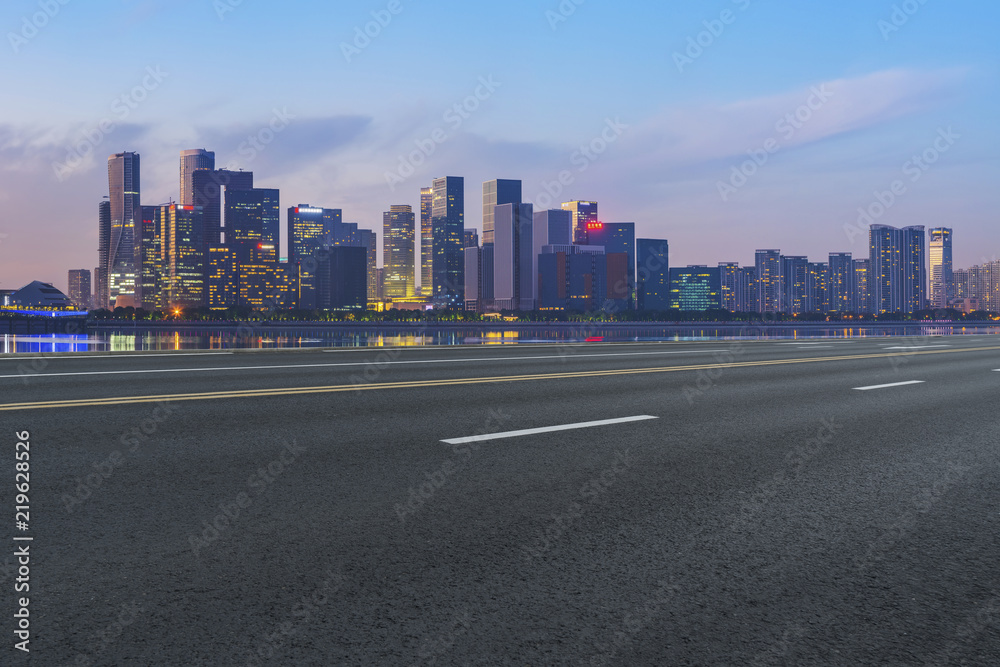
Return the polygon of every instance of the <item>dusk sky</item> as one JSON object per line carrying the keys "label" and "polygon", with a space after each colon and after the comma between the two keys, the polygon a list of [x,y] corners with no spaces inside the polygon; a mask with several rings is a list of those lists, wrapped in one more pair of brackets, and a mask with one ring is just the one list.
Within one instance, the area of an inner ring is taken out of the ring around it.
{"label": "dusk sky", "polygon": [[[7,0],[0,9],[3,115],[0,119],[0,288],[17,288],[36,278],[66,289],[67,270],[97,265],[97,206],[107,191],[107,156],[125,150],[141,153],[143,204],[159,204],[178,197],[178,153],[193,147],[216,151],[218,164],[253,170],[257,186],[281,188],[283,238],[285,208],[301,203],[343,209],[344,219],[381,232],[381,213],[394,204],[419,205],[419,189],[438,175],[466,177],[466,227],[481,227],[481,183],[494,178],[522,179],[525,199],[547,205],[546,183],[568,182],[552,201],[597,200],[604,221],[636,221],[637,236],[669,239],[672,265],[752,262],[756,248],[772,248],[824,262],[829,251],[867,256],[867,236],[844,231],[897,180],[902,187],[878,223],[954,227],[956,268],[996,259],[1000,251],[1000,154],[999,3],[982,0],[843,0],[832,2],[737,0],[638,2],[508,0],[502,3],[399,0],[352,2],[233,0]],[[397,173],[419,145],[435,147],[401,184]],[[753,152],[763,164],[743,167],[751,176],[732,177]],[[377,36],[355,41],[366,25]],[[926,151],[933,164],[911,163]]]}

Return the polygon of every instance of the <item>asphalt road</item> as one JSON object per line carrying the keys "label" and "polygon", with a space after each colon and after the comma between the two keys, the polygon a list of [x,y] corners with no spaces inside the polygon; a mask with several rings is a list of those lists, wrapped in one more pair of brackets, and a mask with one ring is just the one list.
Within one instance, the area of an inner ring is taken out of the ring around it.
{"label": "asphalt road", "polygon": [[[0,408],[10,489],[17,431],[31,431],[31,520],[27,534],[8,526],[0,537],[30,536],[31,654],[14,650],[13,545],[0,553],[5,665],[997,665],[1000,647],[1000,338],[973,337],[741,343],[721,342],[426,349],[0,358]],[[618,423],[531,432],[608,420]],[[13,495],[7,491],[4,516],[13,515]]]}

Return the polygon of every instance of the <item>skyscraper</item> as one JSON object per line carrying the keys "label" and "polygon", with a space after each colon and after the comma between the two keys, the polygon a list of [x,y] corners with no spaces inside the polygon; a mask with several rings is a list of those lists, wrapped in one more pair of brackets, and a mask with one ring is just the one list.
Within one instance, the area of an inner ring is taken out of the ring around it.
{"label": "skyscraper", "polygon": [[780,250],[766,249],[756,251],[755,263],[757,304],[756,313],[778,313],[781,302],[781,259]]}
{"label": "skyscraper", "polygon": [[68,275],[68,296],[78,308],[87,309],[91,307],[92,298],[91,293],[91,271],[86,269],[80,269],[78,270],[69,270]]}
{"label": "skyscraper", "polygon": [[[635,223],[611,223],[587,222],[586,236],[589,245],[598,246],[603,246],[607,255],[622,253],[626,254],[626,283],[624,289],[626,308],[634,308],[635,271],[636,261],[635,232]],[[608,298],[617,298],[623,291],[617,287],[609,288]],[[612,266],[609,262],[609,279],[614,273]]]}
{"label": "skyscraper", "polygon": [[254,177],[253,172],[241,171],[198,169],[191,173],[192,189],[192,204],[203,208],[205,217],[204,232],[206,245],[215,245],[222,243],[222,215],[223,193],[234,190],[251,190],[254,186]]}
{"label": "skyscraper", "polygon": [[637,239],[637,249],[636,301],[638,310],[663,311],[669,309],[670,289],[669,258],[669,242],[664,239]]}
{"label": "skyscraper", "polygon": [[439,307],[463,308],[464,304],[464,262],[463,255],[464,229],[464,177],[443,177],[434,179],[432,199],[432,267],[433,301]]}
{"label": "skyscraper", "polygon": [[900,265],[902,273],[903,309],[904,313],[913,313],[927,308],[927,238],[924,226],[911,226],[900,229],[902,245],[900,252]]}
{"label": "skyscraper", "polygon": [[532,222],[532,254],[531,258],[532,266],[531,274],[532,278],[532,297],[537,305],[539,298],[538,276],[539,272],[539,256],[546,245],[567,245],[571,244],[572,226],[572,218],[570,212],[559,209],[534,212]]}
{"label": "skyscraper", "polygon": [[465,228],[463,246],[464,248],[472,247],[479,247],[479,237],[478,233],[475,229]]}
{"label": "skyscraper", "polygon": [[95,287],[95,308],[106,309],[110,307],[109,273],[111,238],[111,208],[110,201],[102,201],[99,205],[99,246],[98,251],[99,257],[98,265],[95,269],[94,277]]}
{"label": "skyscraper", "polygon": [[430,299],[433,295],[433,232],[432,225],[433,187],[421,188],[421,198],[420,213],[421,217],[420,228],[420,260],[421,274],[420,290],[422,297]]}
{"label": "skyscraper", "polygon": [[853,295],[854,291],[854,274],[852,253],[831,253],[829,257],[827,283],[827,303],[829,312],[838,313],[845,313],[854,311]]}
{"label": "skyscraper", "polygon": [[952,250],[953,238],[953,230],[949,228],[934,228],[929,231],[930,235],[929,254],[930,266],[929,270],[930,282],[930,305],[937,309],[948,308],[950,299],[954,296],[952,292],[953,272],[953,254]]}
{"label": "skyscraper", "polygon": [[827,313],[829,309],[828,300],[828,280],[829,264],[820,262],[809,262],[807,270],[806,293],[803,312],[808,313]]}
{"label": "skyscraper", "polygon": [[164,249],[162,255],[164,259],[162,283],[163,305],[170,308],[183,307],[200,307],[207,304],[205,253],[203,237],[204,212],[200,207],[172,204],[160,207],[162,236],[160,243]]}
{"label": "skyscraper", "polygon": [[721,308],[720,296],[721,286],[720,270],[718,267],[710,268],[706,266],[697,265],[684,268],[670,268],[671,288],[671,307],[676,310],[691,312]]}
{"label": "skyscraper", "polygon": [[533,226],[534,218],[532,204],[504,204],[496,206],[494,217],[494,282],[493,289],[495,306],[502,310],[534,310],[537,290],[537,267],[534,252]]}
{"label": "skyscraper", "polygon": [[731,312],[739,312],[738,297],[740,274],[740,268],[738,263],[734,262],[719,262],[720,280],[720,302],[722,308]]}
{"label": "skyscraper", "polygon": [[855,259],[853,262],[853,279],[852,310],[858,314],[870,314],[874,312],[874,308],[871,289],[872,281],[871,259]]}
{"label": "skyscraper", "polygon": [[138,262],[139,289],[137,291],[138,304],[148,311],[163,307],[161,297],[162,281],[164,273],[162,240],[162,231],[158,225],[157,211],[159,207],[142,205],[140,252],[137,258]]}
{"label": "skyscraper", "polygon": [[316,280],[320,250],[326,245],[331,244],[342,221],[342,211],[338,209],[326,209],[307,205],[288,208],[287,218],[288,236],[288,263],[299,265],[300,290],[299,307],[308,310],[317,308],[317,285]]}
{"label": "skyscraper", "polygon": [[807,292],[809,265],[808,258],[804,256],[781,256],[781,283],[778,311],[789,314],[801,314],[807,310]]}
{"label": "skyscraper", "polygon": [[599,222],[598,213],[598,202],[576,201],[562,203],[562,209],[570,211],[573,217],[573,243],[579,245],[586,245],[589,243],[588,238],[588,225]]}
{"label": "skyscraper", "polygon": [[518,180],[497,179],[490,181],[484,182],[482,187],[483,193],[483,210],[482,243],[494,243],[494,210],[496,206],[507,204],[522,204],[522,182]]}
{"label": "skyscraper", "polygon": [[241,262],[247,261],[247,253],[261,244],[273,246],[276,258],[280,257],[279,234],[280,215],[279,210],[279,191],[275,189],[262,189],[236,190],[227,188],[225,192],[226,222],[226,244],[237,249]]}
{"label": "skyscraper", "polygon": [[215,170],[215,153],[201,149],[181,150],[180,157],[180,204],[185,205],[195,205],[194,185],[193,176],[194,172],[200,170]]}
{"label": "skyscraper", "polygon": [[876,314],[895,313],[902,311],[902,272],[900,264],[900,249],[903,243],[899,229],[884,225],[871,225],[870,230],[870,265],[871,271],[869,288],[871,296],[871,307]]}
{"label": "skyscraper", "polygon": [[392,205],[389,212],[383,213],[383,243],[384,293],[386,299],[409,299],[415,295],[414,253],[415,245],[415,215],[410,205]]}
{"label": "skyscraper", "polygon": [[115,305],[130,306],[140,306],[136,301],[137,263],[138,247],[141,239],[136,230],[141,224],[140,183],[140,156],[132,151],[110,155],[108,162],[110,205],[110,239],[108,265],[109,301]]}

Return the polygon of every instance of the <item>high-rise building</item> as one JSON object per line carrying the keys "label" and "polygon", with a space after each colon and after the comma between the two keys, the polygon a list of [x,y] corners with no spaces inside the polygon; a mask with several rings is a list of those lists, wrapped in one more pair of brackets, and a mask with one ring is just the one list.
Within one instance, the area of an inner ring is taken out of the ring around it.
{"label": "high-rise building", "polygon": [[164,262],[161,288],[163,305],[168,308],[201,307],[207,304],[206,293],[206,250],[203,241],[204,210],[200,207],[172,204],[159,207],[160,222],[157,226],[164,231],[160,240]]}
{"label": "high-rise building", "polygon": [[433,183],[432,218],[433,257],[432,262],[433,301],[437,307],[463,308],[464,304],[464,270],[463,247],[465,226],[464,221],[464,177],[443,177],[434,179]]}
{"label": "high-rise building", "polygon": [[664,311],[669,309],[670,290],[669,257],[669,242],[665,239],[637,239],[636,305],[638,310],[657,311]]}
{"label": "high-rise building", "polygon": [[757,278],[756,267],[741,267],[739,270],[736,296],[737,312],[750,313],[757,312],[758,305],[757,290]]}
{"label": "high-rise building", "polygon": [[361,246],[344,246],[330,246],[329,252],[323,254],[319,272],[319,308],[326,310],[365,310],[367,306],[368,283],[367,279],[368,267],[368,250]]}
{"label": "high-rise building", "polygon": [[854,283],[853,284],[854,289],[852,297],[852,310],[858,314],[870,314],[875,312],[875,307],[873,303],[871,259],[855,259],[853,262]]}
{"label": "high-rise building", "polygon": [[163,233],[159,226],[158,211],[160,207],[143,205],[141,209],[140,253],[138,257],[138,265],[139,287],[137,291],[137,300],[146,311],[153,311],[164,306],[161,296],[162,280],[164,274],[163,253],[161,242]]}
{"label": "high-rise building", "polygon": [[948,308],[951,297],[955,296],[952,291],[953,273],[953,230],[949,228],[930,228],[929,258],[930,296],[930,304],[933,308],[940,309]]}
{"label": "high-rise building", "polygon": [[872,225],[870,229],[870,247],[872,307],[876,313],[913,313],[926,307],[927,264],[926,255],[926,235],[924,226],[915,226],[898,229],[884,225]]}
{"label": "high-rise building", "polygon": [[261,244],[273,246],[276,257],[280,257],[279,234],[280,217],[279,210],[279,191],[275,189],[261,189],[237,190],[226,187],[225,195],[226,244],[237,249],[241,262],[247,261],[247,253]]}
{"label": "high-rise building", "polygon": [[954,299],[966,299],[971,298],[970,281],[970,273],[968,269],[954,269],[951,284],[951,293]]}
{"label": "high-rise building", "polygon": [[414,254],[415,242],[415,216],[411,205],[392,205],[389,212],[383,213],[383,249],[384,291],[386,299],[409,299],[415,296]]}
{"label": "high-rise building", "polygon": [[471,229],[467,228],[464,234],[464,238],[463,247],[467,248],[470,247],[479,247],[479,237],[478,233],[475,229]]}
{"label": "high-rise building", "polygon": [[[587,226],[586,233],[589,245],[603,246],[607,255],[622,253],[626,254],[626,283],[624,287],[626,308],[634,308],[635,272],[636,258],[635,235],[635,223],[627,222],[610,223],[590,222]],[[621,293],[621,288],[609,289],[608,299],[614,298],[611,293]],[[609,257],[609,276],[614,273],[611,262]]]}
{"label": "high-rise building", "polygon": [[194,184],[193,175],[195,171],[202,170],[211,171],[215,169],[215,153],[202,149],[182,150],[180,156],[180,205],[195,205]]}
{"label": "high-rise building", "polygon": [[99,232],[98,265],[95,269],[93,278],[95,285],[95,309],[105,309],[112,307],[110,303],[109,274],[111,239],[111,206],[110,201],[102,201],[99,205]]}
{"label": "high-rise building", "polygon": [[806,293],[803,310],[806,313],[827,313],[829,309],[828,300],[828,279],[829,267],[828,263],[814,262],[809,262],[807,268]]}
{"label": "high-rise building", "polygon": [[68,275],[68,295],[76,307],[85,310],[90,308],[92,303],[91,286],[91,271],[86,269],[80,269],[78,270],[69,270]]}
{"label": "high-rise building", "polygon": [[538,286],[534,250],[533,228],[534,217],[532,204],[503,204],[496,207],[494,213],[494,276],[493,295],[495,307],[501,310],[534,310]]}
{"label": "high-rise building", "polygon": [[367,253],[366,281],[367,287],[367,299],[368,303],[373,303],[380,300],[377,273],[377,233],[371,230],[365,229],[359,229],[360,241],[360,245],[366,249]]}
{"label": "high-rise building", "polygon": [[317,309],[317,286],[316,279],[320,252],[323,247],[332,243],[342,222],[342,211],[338,209],[328,209],[306,205],[288,208],[287,219],[288,263],[299,265],[300,290],[299,307],[308,310]]}
{"label": "high-rise building", "polygon": [[691,312],[703,311],[721,308],[720,300],[721,284],[720,271],[718,267],[710,268],[706,266],[696,265],[683,268],[670,268],[671,286],[671,307],[676,310]]}
{"label": "high-rise building", "polygon": [[924,226],[909,226],[900,230],[902,243],[900,254],[900,265],[902,273],[903,309],[905,313],[913,313],[927,308],[927,238]]}
{"label": "high-rise building", "polygon": [[108,267],[109,301],[117,306],[141,306],[136,301],[137,279],[137,256],[141,239],[137,231],[141,224],[140,183],[140,157],[138,153],[125,152],[111,155],[108,160],[110,203],[110,237]]}
{"label": "high-rise building", "polygon": [[831,253],[829,257],[827,281],[827,304],[829,312],[838,313],[846,313],[854,311],[855,274],[853,266],[852,253]]}
{"label": "high-rise building", "polygon": [[[539,258],[539,300],[537,306],[538,310],[574,310],[582,312],[596,311],[604,308],[607,297],[607,258],[602,248],[566,244],[546,246]],[[625,257],[619,253],[618,258]]]}
{"label": "high-rise building", "polygon": [[739,264],[735,262],[719,262],[720,280],[720,300],[722,308],[731,312],[739,312],[738,294],[739,292],[740,270]]}
{"label": "high-rise building", "polygon": [[570,212],[573,218],[573,244],[586,245],[589,243],[588,238],[588,233],[589,225],[599,222],[598,213],[598,202],[576,201],[562,203],[562,209]]}
{"label": "high-rise building", "polygon": [[197,169],[191,173],[192,191],[192,205],[203,207],[205,219],[205,246],[216,245],[222,243],[222,207],[224,199],[224,192],[239,190],[251,190],[254,186],[253,172],[245,171],[215,170]]}
{"label": "high-rise building", "polygon": [[484,182],[482,187],[483,193],[483,212],[482,239],[483,243],[494,243],[494,210],[496,206],[507,204],[522,204],[522,182],[518,180],[497,179],[490,181]]}
{"label": "high-rise building", "polygon": [[480,247],[467,245],[464,250],[465,310],[473,312],[481,312],[482,298],[482,252]]}
{"label": "high-rise building", "polygon": [[551,245],[571,245],[572,231],[572,218],[570,212],[559,209],[550,210],[534,212],[532,222],[532,268],[531,272],[532,288],[532,297],[537,304],[539,298],[538,257],[543,251],[544,246]]}
{"label": "high-rise building", "polygon": [[755,269],[757,302],[755,311],[759,313],[775,313],[780,312],[782,275],[781,256],[779,250],[767,249],[756,251]]}
{"label": "high-rise building", "polygon": [[433,295],[433,233],[432,220],[433,198],[433,187],[421,188],[421,199],[420,212],[421,216],[420,229],[420,264],[421,270],[420,275],[421,279],[420,286],[421,295],[429,300]]}
{"label": "high-rise building", "polygon": [[808,258],[804,256],[781,256],[781,285],[778,311],[788,314],[801,314],[806,312],[807,300]]}
{"label": "high-rise building", "polygon": [[212,310],[224,310],[237,305],[239,300],[238,268],[237,254],[236,250],[228,245],[209,245],[207,272],[206,270],[207,306]]}

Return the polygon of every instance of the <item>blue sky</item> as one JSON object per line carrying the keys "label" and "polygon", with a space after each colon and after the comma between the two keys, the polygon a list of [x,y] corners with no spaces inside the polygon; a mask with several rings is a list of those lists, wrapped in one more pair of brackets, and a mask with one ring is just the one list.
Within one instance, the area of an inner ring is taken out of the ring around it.
{"label": "blue sky", "polygon": [[[799,2],[772,0],[637,2],[516,0],[500,3],[407,0],[340,3],[249,0],[8,0],[0,10],[0,70],[5,98],[0,124],[0,288],[14,288],[37,278],[65,286],[67,269],[96,265],[96,208],[107,191],[106,157],[130,149],[143,155],[143,203],[156,204],[178,196],[177,157],[180,149],[202,147],[216,151],[218,161],[253,170],[260,186],[282,188],[282,208],[300,203],[342,208],[345,219],[381,231],[381,213],[392,204],[418,204],[420,187],[439,175],[465,176],[467,227],[481,224],[481,182],[493,178],[521,178],[527,199],[547,204],[546,189],[563,191],[552,200],[597,199],[605,221],[636,221],[639,236],[669,239],[672,265],[752,260],[755,248],[772,248],[822,261],[830,251],[867,255],[865,239],[846,230],[898,180],[906,187],[877,221],[898,226],[917,224],[955,227],[955,263],[965,267],[1000,255],[999,181],[998,3],[968,0]],[[905,163],[926,151],[937,159],[915,178]],[[386,23],[367,44],[354,40],[374,19],[373,11]],[[420,147],[412,174],[399,164]],[[744,164],[762,151],[767,161]],[[794,125],[781,119],[799,113]]]}

